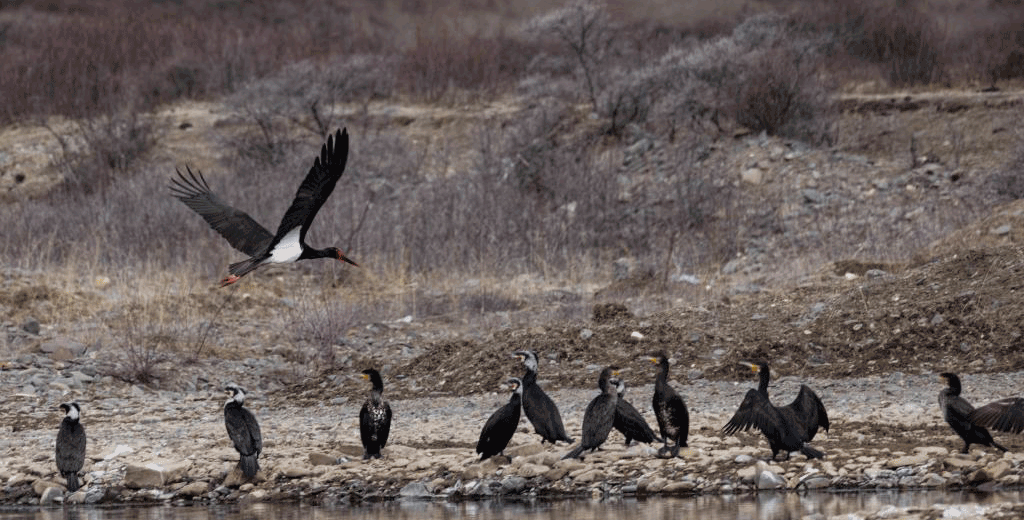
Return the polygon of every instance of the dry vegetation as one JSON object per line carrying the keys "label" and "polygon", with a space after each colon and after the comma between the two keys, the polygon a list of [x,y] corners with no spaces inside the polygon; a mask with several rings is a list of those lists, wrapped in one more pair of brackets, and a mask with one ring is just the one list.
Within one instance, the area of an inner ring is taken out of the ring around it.
{"label": "dry vegetation", "polygon": [[[529,274],[545,280],[544,290],[570,285],[582,291],[609,283],[615,258],[630,257],[639,267],[640,294],[657,293],[667,301],[718,296],[668,281],[671,274],[716,272],[732,259],[747,254],[753,240],[780,233],[779,214],[764,210],[765,193],[745,190],[735,175],[734,136],[763,133],[811,150],[863,154],[876,164],[917,163],[935,141],[878,137],[856,111],[843,107],[839,93],[878,94],[912,87],[915,92],[1017,86],[1024,75],[1024,11],[1018,2],[933,0],[899,2],[775,1],[688,6],[651,0],[642,10],[630,2],[326,2],[307,0],[239,2],[122,0],[104,3],[65,1],[0,2],[0,124],[46,127],[60,146],[52,165],[62,181],[35,197],[9,195],[0,210],[4,228],[0,264],[47,273],[71,287],[112,271],[126,307],[108,318],[134,368],[130,378],[145,382],[152,365],[169,356],[207,356],[206,339],[219,318],[186,313],[179,323],[146,302],[167,278],[198,283],[215,279],[234,253],[165,191],[173,166],[199,160],[216,192],[272,228],[325,132],[347,125],[355,139],[347,173],[311,232],[310,243],[338,245],[367,268],[353,273],[325,263],[294,267],[296,292],[246,287],[259,296],[297,298],[292,324],[308,342],[310,364],[332,365],[336,342],[353,326],[412,314],[466,320],[523,307],[521,288],[498,282]],[[796,273],[848,256],[885,254],[884,261],[907,261],[926,243],[979,216],[980,207],[1022,196],[1020,137],[1001,133],[1018,151],[1000,164],[971,163],[987,152],[961,128],[950,126],[941,162],[994,180],[982,191],[961,192],[933,227],[904,242],[893,242],[893,233],[856,231],[851,238],[788,242],[786,251],[816,251],[767,268],[814,262]],[[200,139],[217,152],[201,153],[167,144],[197,124],[174,111],[201,101],[222,107]],[[628,161],[652,142],[665,143],[659,168],[641,171]],[[608,298],[639,294],[631,288],[611,287]],[[849,229],[836,226],[818,235],[847,236]],[[573,303],[570,317],[583,317],[584,307]]]}

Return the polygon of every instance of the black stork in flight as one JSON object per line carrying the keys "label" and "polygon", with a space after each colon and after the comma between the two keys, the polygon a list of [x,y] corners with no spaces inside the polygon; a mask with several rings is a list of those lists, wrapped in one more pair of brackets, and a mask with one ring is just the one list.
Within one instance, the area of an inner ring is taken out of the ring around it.
{"label": "black stork in flight", "polygon": [[273,263],[281,264],[316,258],[332,258],[359,266],[335,246],[316,250],[305,243],[306,234],[317,213],[333,191],[346,166],[349,144],[347,129],[343,129],[327,139],[309,172],[301,184],[293,201],[281,220],[276,234],[272,234],[247,214],[227,204],[211,191],[199,169],[194,173],[187,167],[188,176],[177,170],[179,178],[172,178],[171,190],[173,195],[205,219],[209,226],[220,234],[236,249],[250,256],[251,258],[229,265],[230,274],[220,282],[221,287],[232,284],[261,265]]}

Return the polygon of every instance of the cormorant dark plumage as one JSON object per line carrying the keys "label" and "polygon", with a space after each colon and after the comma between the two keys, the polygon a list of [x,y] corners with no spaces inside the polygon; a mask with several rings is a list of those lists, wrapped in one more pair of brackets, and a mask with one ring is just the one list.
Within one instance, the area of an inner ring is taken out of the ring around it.
{"label": "cormorant dark plumage", "polygon": [[946,421],[965,443],[961,453],[968,453],[971,444],[977,444],[994,447],[1002,451],[1008,450],[996,442],[986,428],[971,422],[970,417],[974,409],[961,395],[961,380],[956,374],[946,372],[939,375],[941,380],[948,386],[939,392],[939,404]]}
{"label": "cormorant dark plumage", "polygon": [[239,455],[239,466],[246,478],[253,478],[259,470],[258,458],[262,450],[262,438],[259,425],[253,413],[243,406],[246,396],[245,389],[235,384],[229,384],[224,389],[232,394],[224,408],[225,424],[229,437]]}
{"label": "cormorant dark plumage", "polygon": [[632,440],[643,443],[664,442],[662,438],[656,435],[638,410],[624,398],[625,390],[625,384],[623,380],[619,379],[616,386],[617,396],[616,412],[614,420],[613,427],[625,436],[625,444],[628,446]]}
{"label": "cormorant dark plumage", "polygon": [[819,427],[829,430],[829,423],[826,411],[823,404],[816,394],[806,385],[801,385],[799,394],[791,404],[781,407],[773,405],[770,401],[768,393],[770,371],[767,363],[740,362],[758,374],[760,378],[758,389],[749,390],[739,408],[723,429],[725,435],[756,428],[766,436],[772,451],[772,461],[781,450],[788,460],[791,451],[799,451],[809,458],[823,458],[824,453],[806,444],[814,437]]}
{"label": "cormorant dark plumage", "polygon": [[493,413],[483,427],[475,452],[481,455],[480,461],[502,453],[512,438],[518,426],[521,414],[522,392],[522,383],[520,378],[512,378],[507,381],[513,385],[513,392],[509,402]]}
{"label": "cormorant dark plumage", "polygon": [[[684,400],[671,386],[668,381],[669,363],[665,352],[659,352],[648,357],[651,362],[657,364],[659,369],[655,381],[654,393],[652,397],[652,405],[664,444],[663,448],[659,451],[659,455],[669,454],[673,457],[678,456],[679,448],[687,446],[689,419],[688,411]],[[670,440],[674,445],[669,446]]]}
{"label": "cormorant dark plumage", "polygon": [[381,458],[381,449],[385,447],[389,436],[392,418],[392,412],[388,402],[382,398],[383,388],[383,381],[378,371],[372,368],[362,371],[361,376],[371,382],[372,388],[360,411],[359,417],[361,441],[364,448],[363,459],[376,458]]}
{"label": "cormorant dark plumage", "polygon": [[1020,434],[1024,429],[1024,398],[1014,397],[1001,399],[987,404],[976,409],[969,417],[974,424],[1000,431]]}
{"label": "cormorant dark plumage", "polygon": [[87,441],[84,429],[80,422],[80,406],[77,402],[63,403],[59,407],[65,414],[60,426],[56,439],[55,456],[56,464],[59,472],[66,481],[67,490],[73,492],[79,488],[78,473],[83,468]]}
{"label": "cormorant dark plumage", "polygon": [[583,451],[595,451],[604,443],[613,427],[618,400],[616,387],[618,380],[611,377],[618,375],[616,367],[607,367],[599,374],[598,386],[601,391],[587,406],[583,419],[581,444],[576,448],[565,455],[562,459],[573,458],[583,458]]}
{"label": "cormorant dark plumage", "polygon": [[331,194],[345,169],[349,146],[347,129],[328,137],[313,165],[300,186],[292,203],[285,213],[274,236],[247,214],[230,206],[213,193],[198,170],[194,173],[187,167],[188,176],[177,171],[179,178],[172,178],[171,190],[173,195],[206,220],[209,225],[229,242],[232,247],[250,256],[247,260],[231,264],[229,268],[230,275],[221,281],[221,287],[232,284],[261,265],[273,263],[289,263],[301,260],[320,258],[331,258],[358,265],[337,248],[313,249],[305,243],[306,234],[317,213]]}
{"label": "cormorant dark plumage", "polygon": [[521,378],[523,386],[523,411],[533,426],[536,433],[542,437],[542,443],[546,441],[553,444],[557,441],[574,442],[567,434],[557,407],[551,399],[536,382],[537,378],[538,359],[535,353],[531,351],[518,351],[514,354],[522,361],[526,369],[526,373]]}

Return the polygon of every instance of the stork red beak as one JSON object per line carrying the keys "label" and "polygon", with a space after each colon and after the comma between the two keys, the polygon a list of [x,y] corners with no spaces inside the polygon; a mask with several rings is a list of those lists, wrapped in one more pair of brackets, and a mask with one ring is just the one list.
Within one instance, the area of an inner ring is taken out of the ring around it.
{"label": "stork red beak", "polygon": [[338,260],[346,262],[354,266],[359,267],[359,265],[355,262],[349,258],[342,252],[339,249],[338,254]]}

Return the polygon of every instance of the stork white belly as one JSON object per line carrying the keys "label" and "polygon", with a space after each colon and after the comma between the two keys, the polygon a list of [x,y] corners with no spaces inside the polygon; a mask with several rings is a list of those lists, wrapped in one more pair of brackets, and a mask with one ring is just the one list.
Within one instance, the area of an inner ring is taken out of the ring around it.
{"label": "stork white belly", "polygon": [[287,233],[275,247],[271,250],[269,258],[264,263],[288,263],[295,262],[300,256],[302,252],[302,248],[299,239],[301,228],[297,227]]}

